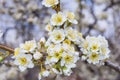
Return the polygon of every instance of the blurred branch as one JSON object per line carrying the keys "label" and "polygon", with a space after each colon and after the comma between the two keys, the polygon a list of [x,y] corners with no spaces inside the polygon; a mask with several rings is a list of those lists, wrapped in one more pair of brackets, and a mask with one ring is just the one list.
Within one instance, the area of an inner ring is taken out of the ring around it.
{"label": "blurred branch", "polygon": [[111,0],[111,3],[102,11],[107,11],[108,9],[112,7],[120,4],[120,1],[113,2],[115,1]]}
{"label": "blurred branch", "polygon": [[6,42],[5,38],[9,30],[17,29],[14,27],[9,27],[7,28],[6,28],[3,34],[3,37],[2,38],[4,42],[5,45],[6,43]]}
{"label": "blurred branch", "polygon": [[12,53],[14,53],[14,49],[10,47],[0,44],[0,49],[2,49],[8,51]]}
{"label": "blurred branch", "polygon": [[106,61],[105,64],[107,66],[111,68],[120,73],[120,66],[115,64],[110,61]]}
{"label": "blurred branch", "polygon": [[97,22],[97,18],[94,12],[94,1],[93,0],[89,0],[91,1],[91,5],[90,10],[92,17],[93,15],[94,22],[93,23],[88,25],[88,29],[89,28],[85,35],[85,36],[89,34],[92,28],[93,30],[94,26]]}
{"label": "blurred branch", "polygon": [[81,31],[82,29],[81,20],[83,15],[82,14],[83,7],[82,4],[82,0],[80,0],[79,3],[79,10],[78,15],[79,13],[79,17],[78,24],[79,22],[78,30]]}

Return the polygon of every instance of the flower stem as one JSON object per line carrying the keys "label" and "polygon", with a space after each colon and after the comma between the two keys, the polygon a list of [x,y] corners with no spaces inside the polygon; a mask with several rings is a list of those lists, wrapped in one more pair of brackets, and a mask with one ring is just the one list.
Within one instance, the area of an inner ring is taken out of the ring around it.
{"label": "flower stem", "polygon": [[61,12],[60,4],[60,0],[59,1],[59,3],[55,6],[52,8],[58,13],[60,10]]}

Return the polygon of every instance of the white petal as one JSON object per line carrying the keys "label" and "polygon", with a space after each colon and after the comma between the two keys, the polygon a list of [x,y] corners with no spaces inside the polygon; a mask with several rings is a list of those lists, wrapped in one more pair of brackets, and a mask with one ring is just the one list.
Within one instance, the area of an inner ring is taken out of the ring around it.
{"label": "white petal", "polygon": [[19,66],[20,71],[22,71],[22,72],[26,70],[28,68],[24,66]]}
{"label": "white petal", "polygon": [[34,67],[34,63],[33,65],[32,61],[28,64],[28,68],[33,68]]}
{"label": "white petal", "polygon": [[41,74],[39,74],[38,79],[41,80]]}

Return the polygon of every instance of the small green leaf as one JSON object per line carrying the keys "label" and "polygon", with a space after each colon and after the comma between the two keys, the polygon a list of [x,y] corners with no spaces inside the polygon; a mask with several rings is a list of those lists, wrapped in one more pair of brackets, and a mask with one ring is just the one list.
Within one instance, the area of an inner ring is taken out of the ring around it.
{"label": "small green leaf", "polygon": [[0,62],[3,61],[3,58],[4,57],[0,56]]}

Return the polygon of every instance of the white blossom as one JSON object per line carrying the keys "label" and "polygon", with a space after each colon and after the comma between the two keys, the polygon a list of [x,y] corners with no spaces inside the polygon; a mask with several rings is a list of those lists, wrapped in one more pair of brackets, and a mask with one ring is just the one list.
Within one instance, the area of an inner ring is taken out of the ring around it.
{"label": "white blossom", "polygon": [[40,72],[38,78],[40,80],[41,80],[42,77],[48,77],[50,73],[48,70],[44,70]]}
{"label": "white blossom", "polygon": [[109,55],[110,51],[108,47],[108,43],[106,39],[103,37],[102,36],[94,37],[87,36],[85,40],[81,49],[81,50],[83,53],[82,60],[87,60],[89,63],[98,64],[105,60],[109,58]]}
{"label": "white blossom", "polygon": [[15,57],[15,59],[14,63],[20,67],[18,68],[22,71],[26,70],[28,68],[33,68],[34,66],[33,62],[32,61],[32,55],[28,54],[24,54],[20,53],[22,54],[17,54],[19,55]]}
{"label": "white blossom", "polygon": [[43,0],[42,3],[42,5],[45,5],[47,7],[51,7],[56,5],[60,2],[57,0]]}
{"label": "white blossom", "polygon": [[39,52],[37,52],[33,54],[33,56],[35,60],[39,60],[42,56],[43,55]]}
{"label": "white blossom", "polygon": [[75,14],[72,12],[66,11],[68,12],[64,12],[66,13],[67,20],[72,23],[75,24],[77,24],[78,23],[76,19],[75,18]]}
{"label": "white blossom", "polygon": [[50,34],[50,38],[53,43],[58,43],[62,42],[65,38],[65,34],[63,29],[58,29],[60,30],[53,30]]}
{"label": "white blossom", "polygon": [[37,45],[35,40],[30,40],[32,41],[27,41],[23,44],[20,44],[20,48],[21,48],[23,52],[34,52],[35,48],[36,50]]}
{"label": "white blossom", "polygon": [[51,24],[54,26],[60,26],[67,20],[65,15],[61,12],[59,12],[57,13],[52,15],[51,19],[50,20]]}

